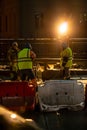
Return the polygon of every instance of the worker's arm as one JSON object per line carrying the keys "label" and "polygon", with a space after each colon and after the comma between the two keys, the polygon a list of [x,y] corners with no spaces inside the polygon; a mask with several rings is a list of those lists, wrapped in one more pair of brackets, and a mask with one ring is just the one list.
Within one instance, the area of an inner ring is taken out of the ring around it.
{"label": "worker's arm", "polygon": [[34,60],[36,58],[36,54],[32,51],[30,51],[30,57]]}

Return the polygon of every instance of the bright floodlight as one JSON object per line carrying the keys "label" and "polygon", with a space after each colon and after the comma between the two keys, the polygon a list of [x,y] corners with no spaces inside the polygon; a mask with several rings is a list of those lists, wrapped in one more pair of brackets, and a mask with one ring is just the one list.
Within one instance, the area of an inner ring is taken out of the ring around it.
{"label": "bright floodlight", "polygon": [[69,23],[65,22],[63,23],[59,26],[58,30],[60,34],[66,34],[68,26],[68,24]]}

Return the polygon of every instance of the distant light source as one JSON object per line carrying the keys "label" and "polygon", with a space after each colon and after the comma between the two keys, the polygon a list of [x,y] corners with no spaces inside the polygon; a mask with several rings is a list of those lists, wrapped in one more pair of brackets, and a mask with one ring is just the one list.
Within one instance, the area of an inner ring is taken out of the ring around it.
{"label": "distant light source", "polygon": [[67,33],[68,27],[68,23],[67,22],[63,22],[63,24],[62,22],[58,28],[58,33],[62,35],[65,35]]}

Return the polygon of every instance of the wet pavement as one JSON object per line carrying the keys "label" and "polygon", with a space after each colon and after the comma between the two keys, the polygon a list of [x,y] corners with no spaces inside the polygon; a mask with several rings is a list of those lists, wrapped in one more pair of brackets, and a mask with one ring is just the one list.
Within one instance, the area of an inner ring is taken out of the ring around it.
{"label": "wet pavement", "polygon": [[38,126],[42,128],[42,130],[77,130],[75,129],[82,130],[86,130],[87,128],[87,110],[85,109],[86,110],[76,111],[70,111],[66,109],[62,109],[64,110],[61,110],[57,112],[43,112],[39,111],[37,112],[35,111],[30,113],[30,112],[25,113],[23,116],[26,118],[32,118],[38,125]]}

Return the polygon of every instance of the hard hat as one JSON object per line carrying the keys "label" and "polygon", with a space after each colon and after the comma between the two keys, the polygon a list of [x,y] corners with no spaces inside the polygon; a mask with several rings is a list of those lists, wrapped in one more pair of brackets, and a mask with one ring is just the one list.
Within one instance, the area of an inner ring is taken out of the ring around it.
{"label": "hard hat", "polygon": [[14,42],[13,41],[12,46],[17,46],[18,48],[18,43],[16,42]]}
{"label": "hard hat", "polygon": [[25,43],[24,46],[24,48],[27,48],[32,49],[32,47],[30,43]]}
{"label": "hard hat", "polygon": [[62,46],[64,48],[68,47],[68,45],[65,41],[64,43],[63,41]]}

